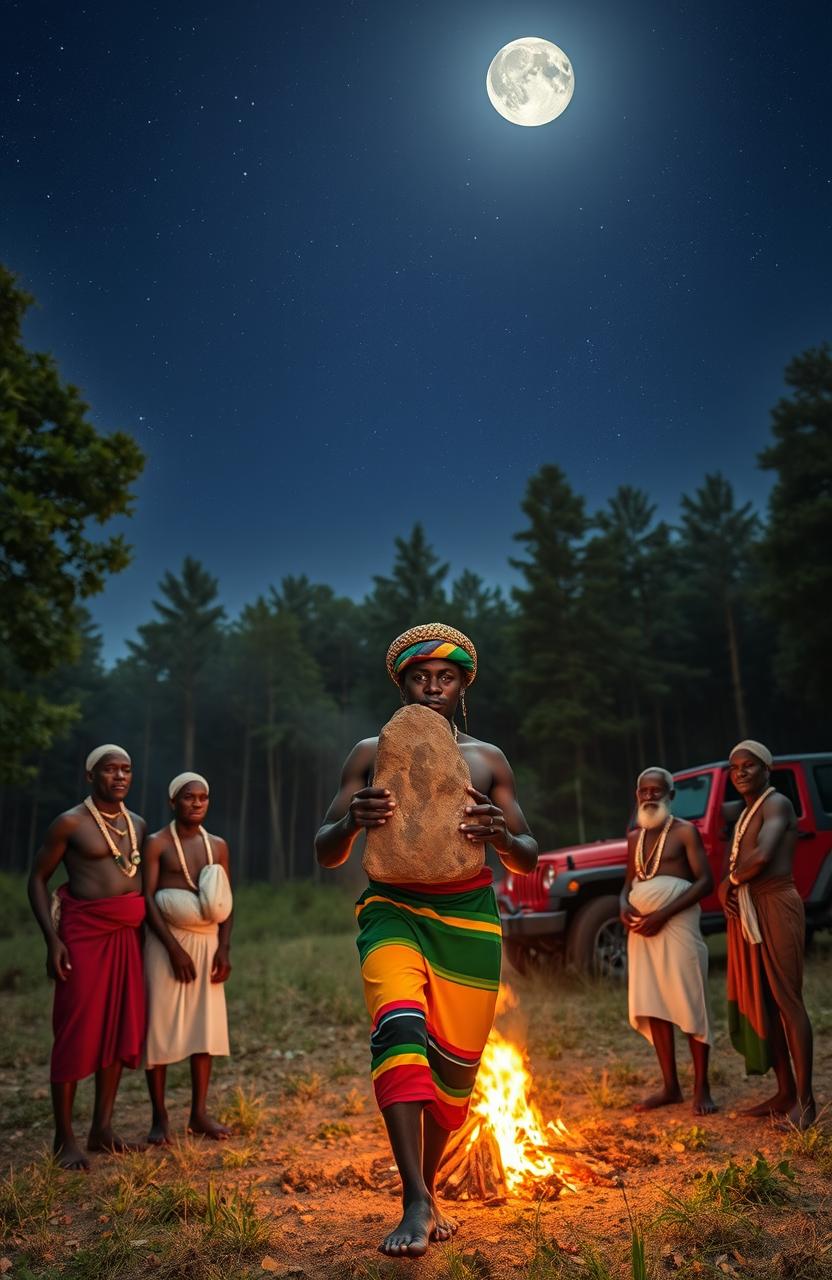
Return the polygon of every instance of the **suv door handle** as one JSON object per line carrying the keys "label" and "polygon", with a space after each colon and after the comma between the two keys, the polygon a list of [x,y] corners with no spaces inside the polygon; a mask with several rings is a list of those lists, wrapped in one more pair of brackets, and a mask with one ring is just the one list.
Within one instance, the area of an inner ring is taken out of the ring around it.
{"label": "suv door handle", "polygon": [[804,831],[806,830],[797,832],[797,840],[804,840],[812,838],[817,834],[815,831]]}

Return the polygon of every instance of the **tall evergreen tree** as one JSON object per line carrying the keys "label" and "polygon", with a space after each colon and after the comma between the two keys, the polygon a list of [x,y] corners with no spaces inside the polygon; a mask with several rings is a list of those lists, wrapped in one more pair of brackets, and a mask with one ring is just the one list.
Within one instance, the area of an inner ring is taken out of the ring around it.
{"label": "tall evergreen tree", "polygon": [[832,705],[832,608],[832,474],[832,351],[828,343],[796,356],[785,369],[785,380],[792,394],[781,399],[772,412],[774,442],[759,455],[760,466],[776,473],[777,478],[769,500],[769,521],[761,549],[764,572],[763,599],[778,628],[776,672],[780,683],[792,693],[820,701],[827,715]]}
{"label": "tall evergreen tree", "polygon": [[596,816],[587,807],[588,751],[611,727],[611,698],[603,679],[604,655],[612,650],[608,620],[595,609],[584,589],[584,543],[589,524],[583,499],[573,491],[560,468],[548,464],[530,478],[522,505],[529,526],[514,535],[526,551],[526,558],[510,561],[524,577],[525,585],[512,590],[518,609],[516,624],[517,655],[516,684],[526,708],[522,727],[534,747],[540,775],[551,797],[561,796],[561,813],[572,811],[579,840],[586,839],[588,817]]}
{"label": "tall evergreen tree", "polygon": [[19,288],[12,273],[0,265],[0,507],[0,674],[0,779],[26,777],[28,757],[43,752],[77,718],[78,706],[67,700],[54,701],[29,689],[28,677],[46,674],[62,664],[71,664],[82,650],[78,604],[101,590],[108,575],[122,570],[129,562],[129,549],[121,534],[98,540],[89,537],[89,526],[130,512],[132,483],[141,472],[144,458],[134,440],[124,433],[100,434],[88,420],[88,408],[75,387],[62,382],[52,356],[26,351],[21,338],[21,320],[34,299]]}
{"label": "tall evergreen tree", "polygon": [[[666,753],[663,702],[668,693],[670,677],[677,665],[668,659],[662,641],[662,615],[667,608],[672,558],[669,527],[655,520],[656,508],[643,491],[622,485],[593,520],[598,532],[587,547],[585,562],[586,589],[595,595],[597,607],[607,612],[615,627],[615,647],[606,666],[614,683],[623,726],[631,734],[634,750],[628,752],[627,773],[633,776],[648,763],[647,755],[664,760]],[[648,750],[648,739],[654,750]]]}
{"label": "tall evergreen tree", "polygon": [[720,618],[728,657],[737,735],[741,738],[748,736],[748,729],[743,679],[742,647],[739,630],[741,607],[749,597],[754,557],[754,545],[759,523],[750,501],[737,508],[731,483],[720,473],[708,474],[693,498],[686,495],[681,498],[682,518],[681,522],[682,552],[691,573],[691,585],[697,590],[705,608],[710,608]]}
{"label": "tall evergreen tree", "polygon": [[140,643],[130,642],[131,652],[153,669],[166,676],[181,696],[183,736],[182,745],[182,767],[193,770],[195,755],[196,714],[197,691],[200,674],[221,641],[220,622],[225,615],[224,607],[218,603],[218,582],[197,560],[186,556],[179,578],[168,570],[158,585],[164,600],[153,600],[153,606],[160,617],[139,627]]}

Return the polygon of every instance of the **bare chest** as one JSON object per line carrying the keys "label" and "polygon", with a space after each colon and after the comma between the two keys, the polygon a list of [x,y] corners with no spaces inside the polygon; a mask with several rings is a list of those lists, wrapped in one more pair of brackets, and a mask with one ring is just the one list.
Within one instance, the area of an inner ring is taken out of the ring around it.
{"label": "bare chest", "polygon": [[668,834],[661,849],[661,830],[645,832],[639,856],[639,836],[634,844],[635,854],[636,878],[657,875],[668,875],[690,880],[691,872],[681,832],[673,828]]}
{"label": "bare chest", "polygon": [[[195,836],[180,842],[184,866],[172,841],[167,844],[160,855],[158,888],[179,888],[194,891],[194,885],[198,884],[199,876],[204,867],[210,863],[206,848],[201,836]],[[212,849],[211,861],[215,860]]]}

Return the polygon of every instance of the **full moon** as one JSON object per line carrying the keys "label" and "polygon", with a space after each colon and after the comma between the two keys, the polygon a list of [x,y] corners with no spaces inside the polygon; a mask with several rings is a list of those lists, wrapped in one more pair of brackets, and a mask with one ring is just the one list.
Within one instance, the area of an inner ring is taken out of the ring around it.
{"label": "full moon", "polygon": [[574,76],[570,60],[557,45],[540,37],[522,37],[504,46],[492,60],[486,78],[488,96],[495,109],[507,120],[520,126],[538,126],[548,123],[558,117],[568,106],[574,92]]}

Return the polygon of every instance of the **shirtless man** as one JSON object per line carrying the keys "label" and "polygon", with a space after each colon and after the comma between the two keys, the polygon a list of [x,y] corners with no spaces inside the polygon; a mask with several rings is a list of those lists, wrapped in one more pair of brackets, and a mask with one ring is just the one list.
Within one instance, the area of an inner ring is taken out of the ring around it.
{"label": "shirtless man", "polygon": [[[62,1168],[86,1170],[90,1166],[75,1137],[71,1120],[77,1081],[95,1073],[95,1104],[86,1150],[116,1153],[131,1149],[112,1129],[113,1108],[123,1066],[134,1069],[140,1064],[145,1030],[145,1006],[140,934],[145,912],[138,855],[145,833],[145,821],[124,807],[133,774],[129,754],[114,744],[104,744],[87,755],[86,770],[91,794],[85,801],[62,814],[52,823],[36,856],[28,884],[29,899],[47,945],[47,975],[55,981],[53,1018],[54,1040],[51,1067],[51,1087],[55,1124],[54,1153]],[[50,904],[48,882],[62,862],[68,878]],[[54,909],[59,910],[59,923],[54,923]]]}
{"label": "shirtless man", "polygon": [[713,878],[699,834],[691,823],[671,816],[670,804],[675,793],[672,775],[664,768],[652,767],[642,772],[637,780],[638,826],[628,834],[628,865],[620,899],[621,920],[629,932],[628,945],[629,1012],[631,1025],[654,1044],[663,1080],[663,1088],[635,1105],[639,1112],[682,1101],[675,1056],[674,1025],[688,1037],[694,1069],[693,1114],[702,1115],[716,1111],[708,1083],[709,1052],[713,1037],[707,992],[708,952],[699,925],[699,901],[713,889]]}
{"label": "shirtless man", "polygon": [[165,1101],[166,1065],[189,1057],[192,1089],[189,1131],[216,1140],[226,1139],[231,1131],[208,1113],[207,1100],[213,1057],[229,1055],[229,1041],[224,984],[231,973],[230,948],[232,902],[229,878],[229,851],[225,840],[204,830],[209,804],[209,785],[203,776],[189,772],[174,777],[167,790],[174,821],[148,838],[143,858],[148,930],[145,943],[145,967],[148,1008],[147,1061],[146,1077],[153,1112],[148,1142],[153,1145],[169,1144],[171,1136]]}
{"label": "shirtless man", "polygon": [[745,1057],[747,1074],[764,1074],[772,1065],[778,1083],[775,1095],[744,1112],[748,1115],[784,1115],[801,1130],[811,1126],[817,1116],[812,1086],[813,1040],[811,1024],[802,997],[805,926],[804,906],[793,881],[792,866],[797,837],[797,819],[790,800],[770,786],[771,752],[754,740],[743,740],[729,754],[730,776],[742,800],[725,806],[725,817],[737,819],[726,875],[718,891],[727,918],[729,1027],[733,1045]]}
{"label": "shirtless man", "polygon": [[[425,1253],[430,1239],[448,1240],[456,1226],[436,1206],[434,1180],[451,1130],[464,1121],[480,1058],[491,1027],[499,982],[501,929],[488,867],[473,880],[440,885],[373,884],[358,902],[359,946],[367,1004],[375,1025],[371,1039],[374,1087],[403,1184],[403,1213],[401,1221],[379,1246],[385,1254],[417,1256]],[[473,781],[461,829],[470,841],[491,844],[507,869],[523,875],[535,868],[538,850],[517,801],[513,773],[503,753],[496,747],[459,732],[457,740]],[[455,737],[454,712],[476,674],[476,653],[470,640],[454,629],[438,623],[412,629],[395,640],[388,651],[387,671],[400,688],[404,703],[427,706],[444,718]],[[323,867],[336,868],[346,861],[359,832],[384,825],[396,807],[388,790],[368,785],[374,769],[378,738],[359,741],[346,760],[338,790],[316,838],[317,858]],[[439,946],[454,974],[440,977],[431,964]],[[463,928],[466,919],[477,920],[473,929]],[[452,978],[462,975],[466,985],[456,985]]]}

